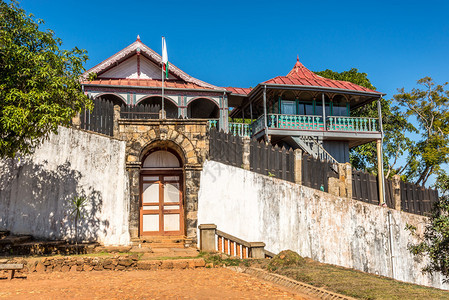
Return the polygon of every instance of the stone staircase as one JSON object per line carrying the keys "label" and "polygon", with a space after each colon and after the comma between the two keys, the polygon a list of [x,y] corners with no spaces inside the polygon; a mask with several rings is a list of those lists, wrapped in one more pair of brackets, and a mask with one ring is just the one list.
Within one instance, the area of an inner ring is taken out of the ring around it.
{"label": "stone staircase", "polygon": [[134,238],[131,239],[132,247],[130,250],[132,252],[142,252],[146,258],[157,257],[196,257],[199,252],[194,246],[193,248],[192,240],[187,238],[184,236],[178,235],[180,236],[150,236]]}

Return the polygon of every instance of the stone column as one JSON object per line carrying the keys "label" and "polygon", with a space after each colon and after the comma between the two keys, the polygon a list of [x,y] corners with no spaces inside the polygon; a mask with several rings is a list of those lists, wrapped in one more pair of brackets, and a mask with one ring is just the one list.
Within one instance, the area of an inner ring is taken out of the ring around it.
{"label": "stone column", "polygon": [[140,169],[141,165],[140,162],[127,162],[126,166],[127,172],[128,170],[129,182],[130,209],[129,212],[129,230],[131,238],[137,238],[139,235],[139,231],[140,217],[139,212],[140,188],[139,183],[140,185]]}
{"label": "stone column", "polygon": [[302,150],[300,149],[295,149],[294,152],[294,175],[295,183],[298,184],[302,184],[302,157],[303,159]]}
{"label": "stone column", "polygon": [[185,222],[187,239],[191,240],[193,244],[197,243],[197,225],[198,216],[197,218],[198,206],[198,195],[200,183],[201,166],[197,166],[185,165],[185,185],[186,183],[185,192]]}
{"label": "stone column", "polygon": [[243,138],[243,169],[248,170],[250,170],[250,138],[246,136],[244,137]]}
{"label": "stone column", "polygon": [[342,197],[347,197],[346,188],[346,168],[345,164],[339,163],[338,164],[338,172],[339,180],[338,184],[339,186],[339,195]]}
{"label": "stone column", "polygon": [[200,250],[203,251],[215,251],[216,249],[215,237],[216,231],[217,226],[214,224],[204,224],[197,226],[200,230]]}
{"label": "stone column", "polygon": [[118,105],[114,105],[113,116],[113,137],[115,138],[119,138],[119,128],[118,121],[120,118],[120,106]]}
{"label": "stone column", "polygon": [[72,119],[72,123],[73,127],[77,128],[75,129],[80,129],[81,125],[80,113],[78,111],[75,116]]}
{"label": "stone column", "polygon": [[345,163],[344,165],[346,176],[346,180],[345,184],[346,188],[346,197],[352,199],[352,167],[350,163]]}
{"label": "stone column", "polygon": [[250,257],[252,258],[261,259],[265,258],[264,247],[265,247],[265,243],[261,242],[250,242]]}
{"label": "stone column", "polygon": [[392,179],[393,188],[393,192],[394,208],[395,209],[400,211],[401,209],[401,195],[400,182],[401,180],[399,175],[394,175]]}

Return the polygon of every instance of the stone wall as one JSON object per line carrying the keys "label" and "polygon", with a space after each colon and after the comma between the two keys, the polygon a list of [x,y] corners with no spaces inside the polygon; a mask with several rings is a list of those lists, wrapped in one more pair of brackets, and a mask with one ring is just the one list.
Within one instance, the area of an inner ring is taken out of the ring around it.
{"label": "stone wall", "polygon": [[212,161],[207,161],[203,167],[199,197],[198,220],[199,224],[217,224],[217,229],[247,241],[265,241],[267,250],[276,253],[286,249],[290,249],[320,262],[338,265],[384,276],[392,277],[398,280],[445,289],[449,288],[449,284],[443,284],[440,274],[428,275],[421,272],[425,262],[413,256],[406,247],[411,242],[416,242],[405,229],[407,223],[417,227],[417,233],[423,233],[427,218],[333,195],[278,179],[258,174]]}
{"label": "stone wall", "polygon": [[138,237],[139,227],[139,207],[140,189],[139,185],[141,165],[146,153],[155,148],[166,149],[171,149],[177,152],[183,161],[185,182],[184,193],[185,226],[187,238],[196,243],[197,237],[197,229],[198,194],[202,165],[208,155],[209,147],[209,142],[207,132],[207,120],[190,119],[158,120],[130,120],[120,119],[118,122],[119,129],[117,135],[119,139],[126,141],[126,166],[129,174],[130,198],[130,206],[129,223],[130,233],[132,238]]}
{"label": "stone wall", "polygon": [[128,218],[129,212],[128,180],[125,168],[125,143],[109,137],[68,128],[60,127],[57,135],[53,134],[37,149],[33,155],[0,161],[0,230],[9,230],[14,234],[29,234],[39,238],[50,239],[74,239],[74,229],[71,202],[75,196],[84,196],[89,200],[79,224],[79,235],[81,240],[96,241],[108,245],[129,244]]}

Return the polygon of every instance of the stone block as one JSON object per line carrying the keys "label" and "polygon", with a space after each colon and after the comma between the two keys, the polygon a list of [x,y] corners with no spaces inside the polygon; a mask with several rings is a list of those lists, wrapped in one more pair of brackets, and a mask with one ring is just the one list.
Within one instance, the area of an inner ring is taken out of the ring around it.
{"label": "stone block", "polygon": [[70,271],[70,266],[66,265],[63,265],[61,268],[61,272],[66,272]]}
{"label": "stone block", "polygon": [[38,262],[35,267],[35,271],[39,273],[42,273],[46,271],[46,267],[42,262]]}
{"label": "stone block", "polygon": [[174,260],[172,264],[173,264],[173,269],[184,269],[188,268],[188,264],[187,260]]}
{"label": "stone block", "polygon": [[205,267],[206,264],[204,259],[200,258],[201,259],[194,259],[195,267]]}
{"label": "stone block", "polygon": [[173,269],[173,261],[169,260],[165,260],[163,261],[162,262],[160,268],[163,269]]}

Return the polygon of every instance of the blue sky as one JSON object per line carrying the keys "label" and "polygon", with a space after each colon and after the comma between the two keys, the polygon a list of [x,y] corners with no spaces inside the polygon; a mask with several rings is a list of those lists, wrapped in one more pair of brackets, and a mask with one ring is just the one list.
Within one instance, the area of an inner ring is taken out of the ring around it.
{"label": "blue sky", "polygon": [[305,66],[314,71],[329,69],[340,72],[354,67],[366,73],[375,87],[389,98],[401,87],[408,89],[415,87],[418,79],[428,75],[439,83],[449,82],[449,2],[445,1],[240,1],[75,1],[23,0],[19,3],[28,12],[46,21],[45,27],[53,30],[64,42],[63,48],[79,47],[88,50],[90,59],[85,66],[87,70],[135,41],[138,33],[144,43],[159,53],[161,52],[161,36],[166,36],[169,61],[194,77],[218,86],[253,87],[259,83],[279,75],[286,75],[295,64],[297,54]]}
{"label": "blue sky", "polygon": [[161,35],[166,36],[169,60],[189,74],[207,82],[221,86],[249,87],[278,75],[286,75],[293,66],[298,55],[305,66],[314,71],[329,69],[343,71],[354,67],[367,73],[374,86],[391,97],[399,87],[412,88],[417,80],[425,76],[430,76],[440,83],[449,81],[449,4],[445,1],[258,1],[251,2],[237,1],[218,2],[214,1],[78,1],[23,0],[19,3],[27,11],[44,20],[47,28],[51,28],[63,40],[65,48],[77,47],[87,49],[90,59],[86,65],[87,69],[100,62],[133,42],[139,33],[143,42],[159,53],[161,49]]}

